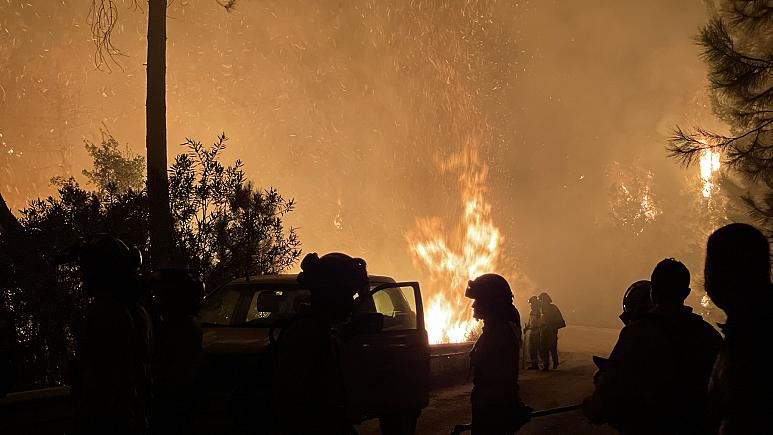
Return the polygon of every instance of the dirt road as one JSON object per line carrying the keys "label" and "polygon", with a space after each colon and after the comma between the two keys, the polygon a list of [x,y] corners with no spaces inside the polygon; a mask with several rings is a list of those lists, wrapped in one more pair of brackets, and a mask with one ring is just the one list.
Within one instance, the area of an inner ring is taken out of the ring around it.
{"label": "dirt road", "polygon": [[[522,371],[520,379],[521,396],[526,403],[536,410],[546,409],[579,403],[593,391],[592,376],[595,370],[591,358],[593,354],[607,356],[617,337],[617,331],[605,329],[576,327],[563,329],[560,336],[561,364],[557,370],[548,372],[536,371]],[[418,435],[448,435],[455,424],[468,423],[470,419],[469,397],[472,385],[468,383],[462,383],[434,391],[431,396],[429,407],[424,410],[420,418],[417,431]],[[555,434],[602,435],[617,433],[608,427],[596,427],[586,420],[580,411],[576,411],[533,419],[520,430],[518,434]],[[377,423],[372,421],[357,427],[361,435],[379,435]]]}

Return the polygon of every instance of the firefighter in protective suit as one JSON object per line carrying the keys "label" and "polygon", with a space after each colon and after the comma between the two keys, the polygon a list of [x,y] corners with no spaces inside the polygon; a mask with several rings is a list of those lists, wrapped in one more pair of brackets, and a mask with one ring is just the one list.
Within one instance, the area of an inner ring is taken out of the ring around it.
{"label": "firefighter in protective suit", "polygon": [[771,352],[766,344],[773,333],[773,316],[770,308],[773,302],[773,287],[771,283],[771,261],[769,239],[761,231],[747,224],[735,223],[719,228],[708,238],[705,268],[705,288],[713,303],[727,314],[727,322],[722,326],[724,341],[713,368],[709,384],[709,433],[724,435],[772,433],[773,427],[770,411],[773,407],[773,383],[768,363]]}
{"label": "firefighter in protective suit", "polygon": [[485,274],[469,282],[465,296],[474,300],[473,306],[473,316],[484,322],[482,334],[478,339],[471,353],[471,365],[473,377],[473,389],[471,394],[472,416],[472,435],[498,435],[513,434],[528,421],[531,410],[520,400],[518,388],[518,366],[521,335],[519,313],[512,303],[513,296],[508,283],[503,277],[495,274]]}
{"label": "firefighter in protective suit", "polygon": [[565,327],[566,324],[558,307],[552,303],[551,298],[545,291],[538,296],[541,306],[540,339],[540,351],[543,364],[543,370],[548,371],[550,367],[550,362],[551,356],[553,361],[553,369],[556,370],[559,364],[557,347],[558,341],[558,330]]}
{"label": "firefighter in protective suit", "polygon": [[141,264],[141,256],[138,250],[128,248],[121,240],[106,234],[98,234],[90,239],[80,250],[79,259],[84,289],[92,301],[87,309],[84,328],[78,338],[77,370],[72,391],[76,404],[75,415],[75,434],[145,434],[149,429],[151,398],[151,381],[150,372],[152,337],[152,326],[147,312],[138,302],[140,294],[138,270]]}
{"label": "firefighter in protective suit", "polygon": [[690,272],[680,261],[670,258],[660,262],[653,271],[651,279],[651,292],[654,308],[623,328],[604,370],[597,376],[594,394],[584,402],[585,415],[596,424],[607,423],[625,435],[656,434],[697,434],[706,433],[702,426],[706,405],[709,376],[721,343],[721,338],[718,332],[698,315],[693,314],[690,307],[683,304],[690,291]]}
{"label": "firefighter in protective suit", "polygon": [[[625,326],[637,320],[644,318],[654,307],[651,296],[651,282],[648,280],[639,280],[630,285],[625,292],[622,303],[623,311],[619,316]],[[593,360],[599,370],[594,376],[594,384],[602,376],[607,367],[609,360],[606,358],[598,356],[593,356]],[[586,409],[590,413],[597,411]]]}
{"label": "firefighter in protective suit", "polygon": [[530,308],[530,312],[529,319],[524,330],[527,334],[527,340],[528,346],[524,347],[524,352],[528,351],[530,361],[529,370],[539,370],[540,344],[540,328],[542,312],[541,311],[541,305],[537,296],[531,296],[528,301]]}
{"label": "firefighter in protective suit", "polygon": [[275,421],[275,434],[320,434],[331,435],[352,433],[352,428],[346,419],[342,373],[340,371],[340,344],[335,329],[349,318],[354,304],[354,295],[366,291],[369,286],[365,260],[340,253],[330,253],[320,257],[315,252],[306,256],[300,265],[302,270],[297,279],[299,284],[310,291],[310,303],[309,310],[300,314],[290,325],[283,329],[279,338],[273,378],[272,404]]}

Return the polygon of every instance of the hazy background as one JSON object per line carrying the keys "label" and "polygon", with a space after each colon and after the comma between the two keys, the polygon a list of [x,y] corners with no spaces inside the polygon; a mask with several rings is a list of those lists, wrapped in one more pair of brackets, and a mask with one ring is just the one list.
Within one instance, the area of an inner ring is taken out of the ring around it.
{"label": "hazy background", "polygon": [[[511,277],[519,306],[534,292],[549,291],[570,322],[617,326],[621,294],[632,281],[646,277],[663,257],[682,257],[693,270],[697,290],[705,235],[719,219],[702,198],[696,167],[685,170],[665,155],[666,140],[674,124],[717,126],[708,107],[704,67],[692,38],[706,18],[707,7],[701,0],[604,1],[438,1],[376,0],[366,1],[240,0],[230,14],[213,0],[176,0],[170,5],[168,24],[168,130],[170,162],[187,136],[209,143],[223,130],[230,139],[227,160],[240,158],[258,186],[274,186],[299,204],[286,221],[298,228],[305,252],[342,251],[368,259],[370,271],[406,280],[424,278],[424,272],[413,264],[405,237],[420,217],[436,216],[453,228],[462,211],[457,174],[437,170],[440,163],[472,142],[489,168],[487,197],[492,205],[492,218],[506,239],[498,271]],[[108,71],[96,69],[88,17],[91,0],[0,0],[0,189],[15,211],[29,200],[53,192],[47,181],[54,175],[79,175],[89,163],[81,140],[97,140],[102,124],[134,153],[144,154],[145,42],[145,2],[118,1],[119,18],[113,42],[123,53]],[[636,217],[640,196],[625,197],[620,183],[647,193],[655,220]]]}

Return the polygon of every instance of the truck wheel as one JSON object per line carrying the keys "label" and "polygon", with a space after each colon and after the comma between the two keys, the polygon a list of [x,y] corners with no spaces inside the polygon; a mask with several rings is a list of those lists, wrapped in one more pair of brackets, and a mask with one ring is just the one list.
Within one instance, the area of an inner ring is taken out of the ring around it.
{"label": "truck wheel", "polygon": [[383,416],[379,418],[379,424],[382,435],[414,435],[415,433],[418,418],[420,414],[421,410],[416,410],[392,414]]}

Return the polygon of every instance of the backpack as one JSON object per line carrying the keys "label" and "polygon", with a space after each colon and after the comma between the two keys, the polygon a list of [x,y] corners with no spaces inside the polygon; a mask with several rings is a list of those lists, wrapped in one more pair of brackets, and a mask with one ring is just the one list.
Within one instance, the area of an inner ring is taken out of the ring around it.
{"label": "backpack", "polygon": [[543,317],[544,325],[552,328],[559,329],[566,327],[566,323],[562,316],[560,311],[555,305],[551,304],[543,311]]}

